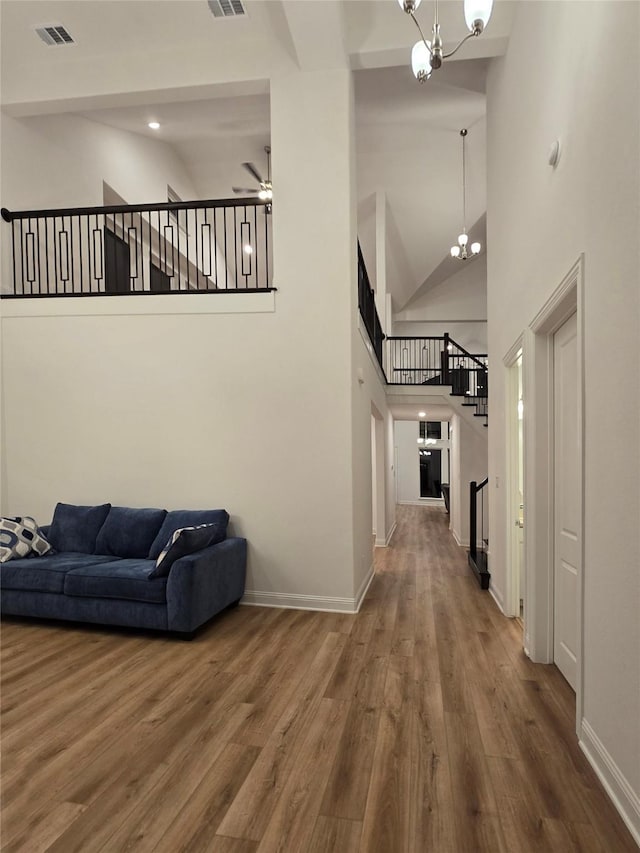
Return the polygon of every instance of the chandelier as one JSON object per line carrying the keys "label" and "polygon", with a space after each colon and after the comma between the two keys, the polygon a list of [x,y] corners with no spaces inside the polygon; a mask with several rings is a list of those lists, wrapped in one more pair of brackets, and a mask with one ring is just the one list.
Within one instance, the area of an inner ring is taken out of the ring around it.
{"label": "chandelier", "polygon": [[450,252],[451,256],[460,260],[466,260],[470,257],[478,255],[481,250],[481,242],[473,242],[470,246],[470,256],[467,251],[468,237],[466,227],[466,171],[465,142],[468,130],[463,128],[460,132],[462,139],[462,178],[463,200],[463,228],[462,232],[457,238],[458,244],[451,247]]}
{"label": "chandelier", "polygon": [[494,0],[464,0],[464,14],[466,23],[470,31],[450,53],[444,53],[439,21],[438,8],[438,0],[435,0],[435,14],[431,41],[426,39],[415,14],[422,0],[398,0],[400,7],[411,17],[419,31],[421,39],[413,46],[411,57],[412,70],[419,82],[424,83],[431,75],[432,71],[440,68],[444,60],[454,55],[465,42],[471,38],[481,35],[489,20]]}

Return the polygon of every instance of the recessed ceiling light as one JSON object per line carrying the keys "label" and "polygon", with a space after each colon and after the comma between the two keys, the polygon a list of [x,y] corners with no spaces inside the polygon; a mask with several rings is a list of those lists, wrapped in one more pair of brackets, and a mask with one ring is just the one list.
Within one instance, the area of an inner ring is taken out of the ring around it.
{"label": "recessed ceiling light", "polygon": [[156,121],[152,121],[148,123],[148,128],[156,130],[160,128],[160,124]]}
{"label": "recessed ceiling light", "polygon": [[418,413],[419,417],[426,417],[426,413],[421,411],[421,412]]}

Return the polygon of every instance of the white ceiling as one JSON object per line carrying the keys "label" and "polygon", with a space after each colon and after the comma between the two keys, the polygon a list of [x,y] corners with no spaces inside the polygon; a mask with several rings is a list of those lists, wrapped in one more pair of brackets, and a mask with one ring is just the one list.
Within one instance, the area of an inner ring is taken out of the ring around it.
{"label": "white ceiling", "polygon": [[[452,409],[448,406],[431,404],[427,405],[420,405],[391,403],[389,407],[390,412],[395,420],[408,421],[450,421],[453,415]],[[425,416],[420,418],[419,414],[420,411],[425,411]]]}
{"label": "white ceiling", "polygon": [[[270,139],[268,76],[288,67],[351,66],[355,71],[358,200],[363,210],[372,194],[382,189],[387,199],[394,277],[391,287],[397,309],[442,275],[449,247],[461,228],[461,178],[460,127],[468,127],[468,226],[480,219],[486,208],[484,126],[486,76],[490,57],[504,52],[511,22],[512,2],[497,2],[490,24],[481,38],[471,40],[424,85],[417,84],[408,66],[409,52],[416,39],[416,29],[394,0],[246,0],[247,17],[221,21],[212,17],[205,0],[96,0],[84,4],[73,0],[2,0],[2,95],[4,108],[17,116],[71,110],[93,120],[170,143],[182,158],[201,197],[230,194],[231,185],[253,185],[239,163],[252,159],[262,171],[266,166],[263,147]],[[461,2],[440,2],[442,29],[446,48],[466,34]],[[79,43],[71,48],[46,48],[32,31],[34,25],[64,23]],[[432,4],[425,0],[417,15],[429,31]],[[158,132],[146,128],[149,120],[161,122]]]}

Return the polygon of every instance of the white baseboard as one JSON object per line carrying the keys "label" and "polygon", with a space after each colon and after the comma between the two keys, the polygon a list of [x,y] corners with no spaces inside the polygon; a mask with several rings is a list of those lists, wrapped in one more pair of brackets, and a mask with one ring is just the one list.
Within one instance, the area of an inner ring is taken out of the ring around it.
{"label": "white baseboard", "polygon": [[369,587],[374,577],[375,571],[372,564],[367,574],[364,578],[355,596],[355,612],[358,612],[365,597]]}
{"label": "white baseboard", "polygon": [[469,548],[469,544],[468,540],[461,539],[457,532],[454,528],[451,528],[451,532],[458,546],[465,548]]}
{"label": "white baseboard", "polygon": [[357,612],[355,598],[326,598],[321,596],[307,595],[297,595],[250,590],[246,590],[240,604],[245,605],[287,609],[296,609],[318,611],[353,613]]}
{"label": "white baseboard", "polygon": [[440,506],[444,507],[444,498],[422,498],[418,500],[400,501],[396,502],[400,505],[417,506]]}
{"label": "white baseboard", "polygon": [[388,547],[388,546],[395,531],[397,525],[395,520],[390,531],[386,538],[387,539],[376,539],[375,543],[375,547]]}
{"label": "white baseboard", "polygon": [[579,743],[580,747],[603,785],[607,793],[636,842],[640,847],[640,796],[635,792],[602,743],[589,723],[583,718],[581,724],[581,737]]}
{"label": "white baseboard", "polygon": [[496,603],[501,613],[504,615],[503,598],[500,592],[494,589],[493,585],[490,583],[489,589],[489,593]]}

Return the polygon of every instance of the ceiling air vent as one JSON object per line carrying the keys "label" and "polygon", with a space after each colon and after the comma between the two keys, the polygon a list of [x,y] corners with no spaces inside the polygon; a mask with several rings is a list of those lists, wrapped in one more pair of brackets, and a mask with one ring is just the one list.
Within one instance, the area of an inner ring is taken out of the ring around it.
{"label": "ceiling air vent", "polygon": [[208,0],[208,4],[212,14],[216,17],[228,17],[243,16],[247,14],[241,0]]}
{"label": "ceiling air vent", "polygon": [[49,46],[63,46],[75,44],[74,40],[67,30],[61,25],[51,25],[47,26],[37,27],[35,31],[45,44]]}

